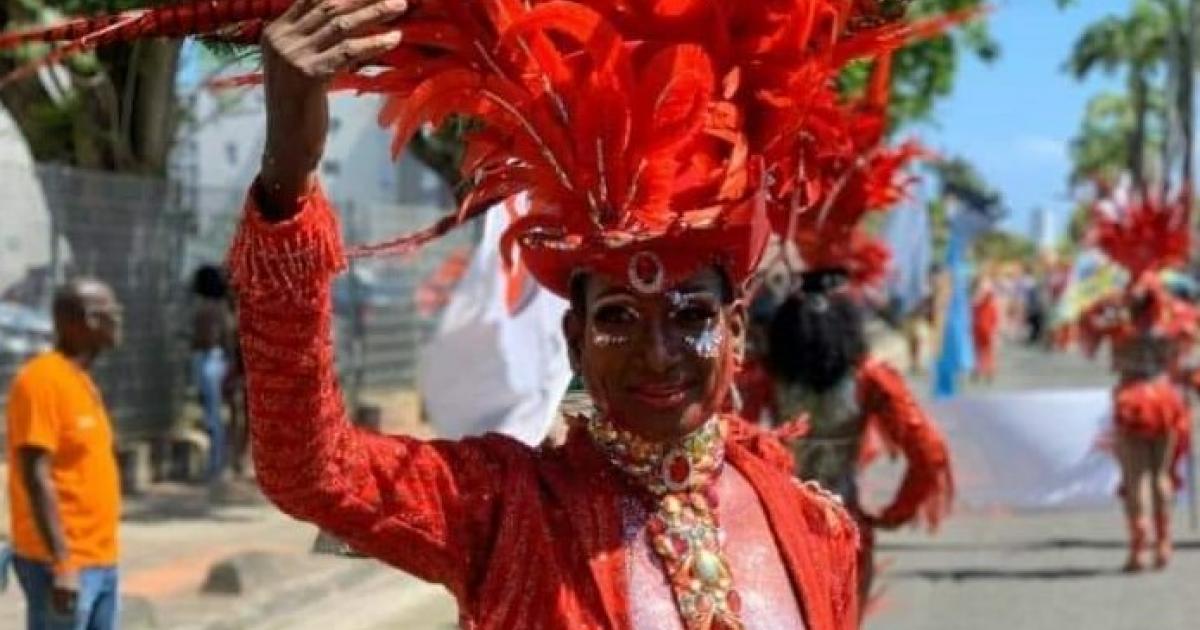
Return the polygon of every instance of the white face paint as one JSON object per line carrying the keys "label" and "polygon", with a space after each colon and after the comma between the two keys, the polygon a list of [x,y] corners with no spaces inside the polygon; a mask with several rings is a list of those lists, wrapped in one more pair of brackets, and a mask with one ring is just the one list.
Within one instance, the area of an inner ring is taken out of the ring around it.
{"label": "white face paint", "polygon": [[[611,311],[608,317],[631,321],[639,318],[635,304],[632,299],[624,296],[601,297],[594,306],[591,317],[595,318],[597,313],[607,310]],[[631,339],[628,333],[628,326],[616,326],[625,329],[618,332],[602,329],[614,327],[610,323],[596,322],[591,326],[590,340],[593,347],[606,348],[630,343]]]}
{"label": "white face paint", "polygon": [[697,356],[705,358],[714,358],[718,356],[723,339],[723,332],[715,323],[696,335],[690,335],[685,337],[685,341]]}
{"label": "white face paint", "polygon": [[[715,318],[702,329],[704,330],[684,336],[684,341],[691,350],[698,356],[704,358],[714,358],[718,356],[724,337],[722,329],[719,324],[719,318]],[[678,291],[669,291],[665,295],[674,313],[701,304],[707,304],[703,293],[682,293]]]}
{"label": "white face paint", "polygon": [[597,347],[610,347],[625,344],[629,342],[629,337],[622,335],[617,335],[593,330],[592,338],[591,340],[593,345]]}
{"label": "white face paint", "polygon": [[681,309],[688,305],[689,301],[695,294],[685,294],[677,290],[670,290],[665,293],[664,296],[671,308],[671,309],[676,311]]}

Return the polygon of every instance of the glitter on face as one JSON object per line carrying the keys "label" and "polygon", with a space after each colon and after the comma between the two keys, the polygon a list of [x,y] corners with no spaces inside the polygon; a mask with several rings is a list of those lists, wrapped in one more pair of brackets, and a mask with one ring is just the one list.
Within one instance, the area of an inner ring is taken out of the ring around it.
{"label": "glitter on face", "polygon": [[679,310],[686,306],[688,302],[687,298],[689,297],[677,290],[670,290],[665,293],[664,296],[670,306],[674,310]]}
{"label": "glitter on face", "polygon": [[610,347],[625,344],[629,342],[629,337],[624,335],[617,335],[598,331],[594,331],[592,337],[592,344],[597,347]]}
{"label": "glitter on face", "polygon": [[715,325],[705,329],[697,335],[690,335],[685,337],[685,341],[692,350],[699,356],[703,358],[717,358],[723,339],[723,334],[721,329]]}

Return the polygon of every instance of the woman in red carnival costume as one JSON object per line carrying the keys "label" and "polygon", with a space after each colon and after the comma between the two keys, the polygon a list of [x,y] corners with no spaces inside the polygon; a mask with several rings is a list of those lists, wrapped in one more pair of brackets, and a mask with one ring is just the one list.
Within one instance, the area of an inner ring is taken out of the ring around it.
{"label": "woman in red carnival costume", "polygon": [[[902,45],[922,29],[895,21],[897,2],[872,0],[772,0],[738,5],[697,0],[425,0],[410,7],[402,0],[222,1],[103,18],[6,40],[76,38],[69,51],[125,38],[193,32],[240,36],[261,31],[268,115],[266,153],[231,252],[258,478],[268,496],[289,514],[318,524],[360,551],[451,590],[466,628],[630,628],[846,630],[857,626],[857,530],[847,512],[824,490],[793,480],[790,457],[776,439],[718,411],[737,368],[745,323],[743,284],[759,261],[767,236],[766,207],[805,185],[796,163],[824,142],[820,122],[836,99],[834,79],[845,63]],[[533,210],[510,226],[501,244],[506,255],[518,255],[539,283],[572,302],[563,324],[572,359],[599,412],[576,420],[564,447],[535,450],[498,435],[449,442],[378,436],[350,425],[335,381],[330,333],[330,283],[345,263],[336,216],[315,177],[327,131],[327,93],[330,86],[388,94],[380,122],[393,130],[398,151],[416,128],[461,113],[481,122],[466,141],[463,169],[472,187],[459,213],[374,251],[408,252],[512,194],[529,193]]]}
{"label": "woman in red carnival costume", "polygon": [[[901,200],[910,181],[903,168],[922,153],[911,143],[893,149],[882,144],[890,58],[878,60],[867,96],[853,112],[849,141],[842,145],[850,157],[833,155],[827,158],[831,183],[814,203],[823,210],[795,216],[777,215],[772,222],[782,236],[790,234],[807,267],[795,289],[778,310],[770,327],[769,364],[774,379],[775,407],[781,418],[807,417],[809,432],[792,444],[797,477],[816,482],[839,495],[860,526],[864,545],[859,559],[860,599],[869,595],[873,572],[872,528],[894,529],[922,516],[934,528],[948,512],[954,490],[947,443],[931,419],[925,414],[896,369],[869,355],[863,325],[865,292],[884,278],[890,255],[886,247],[866,233],[859,225],[868,212],[888,210]],[[860,501],[857,475],[875,452],[880,438],[889,451],[903,453],[909,465],[894,501],[878,515],[869,514]]]}
{"label": "woman in red carnival costume", "polygon": [[1165,568],[1171,557],[1171,503],[1177,485],[1172,472],[1187,450],[1191,429],[1190,415],[1178,381],[1181,361],[1196,335],[1196,314],[1190,305],[1170,295],[1157,276],[1166,267],[1186,261],[1189,249],[1188,194],[1167,204],[1155,199],[1115,202],[1103,199],[1094,206],[1094,237],[1101,250],[1128,271],[1132,281],[1122,293],[1104,297],[1081,314],[1078,328],[1081,343],[1088,354],[1093,356],[1105,340],[1111,345],[1112,367],[1119,380],[1113,391],[1116,452],[1122,475],[1121,493],[1129,531],[1129,554],[1124,570],[1134,573],[1145,568],[1143,555],[1152,524],[1146,509],[1149,494],[1155,539],[1153,551],[1155,568]]}
{"label": "woman in red carnival costume", "polygon": [[976,364],[973,376],[977,380],[990,383],[994,379],[996,367],[996,348],[1000,323],[1000,308],[999,301],[990,273],[984,272],[978,277],[972,303],[972,333]]}

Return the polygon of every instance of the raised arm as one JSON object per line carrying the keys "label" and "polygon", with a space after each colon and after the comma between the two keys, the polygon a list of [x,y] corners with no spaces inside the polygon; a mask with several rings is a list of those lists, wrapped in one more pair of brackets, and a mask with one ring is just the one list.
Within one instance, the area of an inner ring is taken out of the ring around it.
{"label": "raised arm", "polygon": [[891,444],[904,454],[908,466],[894,501],[875,519],[878,526],[886,528],[898,527],[922,515],[930,527],[936,527],[949,510],[953,497],[953,480],[947,443],[938,429],[906,386],[902,377],[891,367],[877,360],[869,360],[860,368],[858,382],[860,403],[868,416],[868,422]]}
{"label": "raised arm", "polygon": [[335,381],[330,290],[333,278],[344,266],[337,219],[311,171],[320,158],[327,122],[324,78],[341,64],[354,63],[358,51],[383,48],[379,35],[354,40],[354,34],[371,23],[362,13],[383,20],[385,5],[352,0],[339,3],[298,2],[263,37],[268,100],[268,158],[246,204],[246,211],[230,253],[230,267],[238,299],[238,328],[246,373],[247,398],[255,464],[263,491],[285,512],[320,525],[357,549],[431,581],[442,583],[461,596],[476,575],[495,526],[495,504],[508,464],[521,455],[516,446],[497,438],[458,442],[427,442],[401,437],[385,437],[353,427],[347,420],[339,388]]}

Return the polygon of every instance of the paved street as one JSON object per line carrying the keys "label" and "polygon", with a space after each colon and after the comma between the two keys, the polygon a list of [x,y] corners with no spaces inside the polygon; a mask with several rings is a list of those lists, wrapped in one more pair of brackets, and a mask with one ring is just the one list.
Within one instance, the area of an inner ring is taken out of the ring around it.
{"label": "paved street", "polygon": [[867,626],[868,630],[1014,630],[1058,630],[1076,628],[1091,630],[1195,630],[1200,619],[1200,535],[1186,529],[1185,518],[1176,518],[1179,542],[1175,563],[1167,572],[1130,577],[1118,572],[1124,557],[1124,535],[1119,512],[1115,509],[1083,514],[991,515],[957,515],[936,539],[917,532],[881,536],[879,561],[889,564],[881,581],[885,592]]}
{"label": "paved street", "polygon": [[[1130,577],[1118,572],[1124,560],[1124,532],[1122,517],[1114,498],[1112,508],[1089,513],[956,514],[936,538],[917,531],[881,535],[879,560],[887,566],[882,582],[884,594],[867,626],[869,630],[945,630],[967,628],[986,630],[1086,628],[1090,630],[1130,630],[1149,627],[1158,630],[1193,630],[1200,627],[1200,534],[1188,526],[1185,506],[1176,512],[1175,527],[1179,543],[1174,564],[1167,572]],[[1077,354],[1049,354],[1012,345],[1003,348],[996,389],[1039,389],[1109,386],[1104,361],[1087,362]],[[914,386],[927,392],[924,381]]]}

